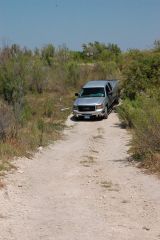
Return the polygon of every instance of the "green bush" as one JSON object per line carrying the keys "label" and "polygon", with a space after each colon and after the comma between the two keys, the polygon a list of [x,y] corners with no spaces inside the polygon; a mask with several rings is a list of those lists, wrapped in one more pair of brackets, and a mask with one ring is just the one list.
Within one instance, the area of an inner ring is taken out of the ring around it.
{"label": "green bush", "polygon": [[160,54],[158,53],[150,53],[146,52],[142,53],[136,52],[127,53],[129,54],[125,56],[126,61],[123,67],[123,72],[122,70],[123,76],[123,97],[127,97],[132,100],[136,99],[136,98],[139,94],[144,93],[148,91],[148,89],[156,88],[154,87],[160,88]]}
{"label": "green bush", "polygon": [[131,151],[132,151],[133,155],[140,159],[144,159],[147,157],[156,153],[160,153],[160,106],[159,101],[158,101],[156,96],[152,98],[146,95],[144,96],[139,96],[135,101],[131,101],[127,99],[125,100],[118,110],[120,116],[123,120],[126,126],[131,127],[135,130],[134,131]]}
{"label": "green bush", "polygon": [[77,87],[78,83],[80,79],[80,69],[79,65],[75,62],[70,62],[66,65],[67,77],[67,84],[68,86]]}

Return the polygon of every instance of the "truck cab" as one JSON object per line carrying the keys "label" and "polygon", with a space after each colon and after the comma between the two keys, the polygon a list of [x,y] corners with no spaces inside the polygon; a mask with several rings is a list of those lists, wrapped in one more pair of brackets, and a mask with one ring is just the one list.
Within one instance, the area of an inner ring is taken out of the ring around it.
{"label": "truck cab", "polygon": [[92,117],[99,117],[108,118],[108,112],[109,108],[113,105],[114,102],[118,101],[119,96],[118,95],[118,81],[116,80],[92,80],[94,81],[90,81],[84,85],[80,92],[75,94],[77,97],[73,105],[73,114],[75,118],[77,118],[82,117],[86,119],[90,119]]}

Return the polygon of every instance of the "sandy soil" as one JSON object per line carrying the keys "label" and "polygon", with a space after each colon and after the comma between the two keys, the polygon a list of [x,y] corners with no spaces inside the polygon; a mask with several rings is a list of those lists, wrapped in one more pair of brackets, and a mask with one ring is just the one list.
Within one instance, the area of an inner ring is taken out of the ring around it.
{"label": "sandy soil", "polygon": [[160,239],[160,181],[155,177],[144,174],[138,169],[131,165],[127,160],[128,145],[130,137],[126,130],[120,128],[117,114],[112,112],[107,120],[97,121],[73,122],[69,119],[67,123],[69,127],[64,133],[64,138],[48,148],[38,152],[33,159],[23,159],[16,162],[18,169],[15,173],[9,173],[6,179],[7,187],[0,191],[0,240],[106,240],[149,240]]}

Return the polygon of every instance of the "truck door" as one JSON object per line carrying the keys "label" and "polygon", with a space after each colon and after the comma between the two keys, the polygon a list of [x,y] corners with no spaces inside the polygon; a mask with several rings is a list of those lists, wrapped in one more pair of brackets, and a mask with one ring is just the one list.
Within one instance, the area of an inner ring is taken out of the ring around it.
{"label": "truck door", "polygon": [[109,108],[110,107],[112,103],[112,95],[109,94],[110,91],[111,93],[111,89],[108,85],[108,83],[105,88],[106,92],[106,105],[107,103]]}
{"label": "truck door", "polygon": [[116,91],[114,90],[113,92],[113,88],[111,83],[108,83],[109,86],[112,92],[112,96],[111,94],[112,98],[112,104],[115,99],[116,97]]}

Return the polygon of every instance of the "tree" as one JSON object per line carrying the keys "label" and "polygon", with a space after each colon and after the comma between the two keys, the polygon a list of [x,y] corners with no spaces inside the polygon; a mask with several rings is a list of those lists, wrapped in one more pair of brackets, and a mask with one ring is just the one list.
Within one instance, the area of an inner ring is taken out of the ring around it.
{"label": "tree", "polygon": [[155,87],[159,88],[160,86],[160,53],[140,52],[129,52],[127,56],[126,57],[126,63],[123,67],[123,71],[124,81],[123,85],[124,91],[124,96],[126,96],[132,100],[134,100],[137,96],[138,95],[144,93],[148,90],[150,90]]}
{"label": "tree", "polygon": [[43,60],[45,60],[48,65],[51,66],[52,64],[53,59],[55,52],[55,47],[51,44],[49,44],[44,47],[42,49],[41,53]]}
{"label": "tree", "polygon": [[107,45],[103,43],[101,43],[97,41],[93,42],[91,42],[87,44],[83,44],[82,46],[83,50],[83,54],[84,58],[87,58],[93,60],[115,60],[121,53],[121,51],[117,44],[112,44],[110,43]]}
{"label": "tree", "polygon": [[35,56],[32,62],[31,68],[30,83],[29,88],[31,91],[35,91],[39,93],[42,93],[43,92],[45,87],[46,87],[46,81],[47,77],[45,71],[46,73],[46,66],[45,68],[43,61],[39,58],[41,57]]}
{"label": "tree", "polygon": [[160,40],[155,40],[154,43],[154,50],[160,52]]}
{"label": "tree", "polygon": [[117,44],[113,44],[109,43],[107,46],[108,51],[109,51],[116,56],[117,56],[121,53],[121,49],[119,48]]}

